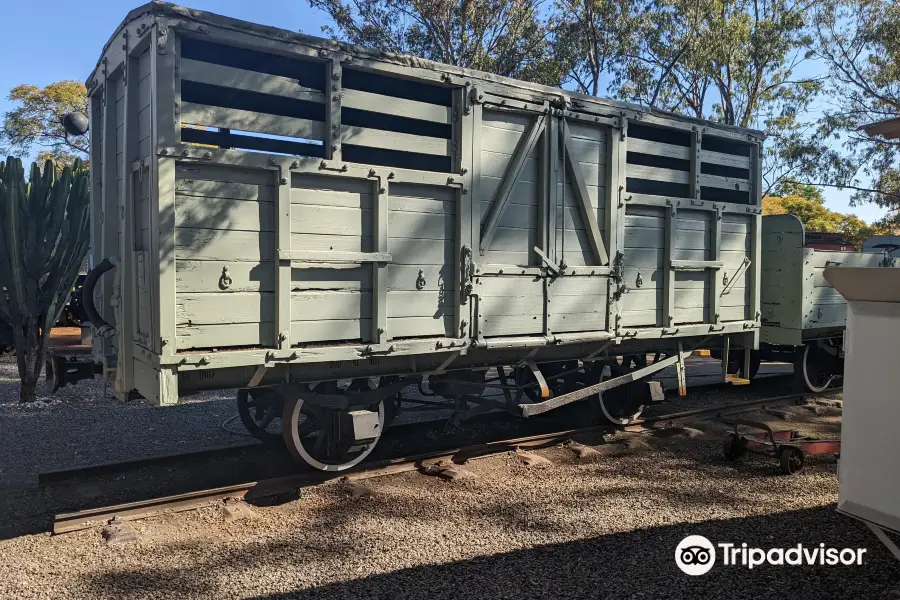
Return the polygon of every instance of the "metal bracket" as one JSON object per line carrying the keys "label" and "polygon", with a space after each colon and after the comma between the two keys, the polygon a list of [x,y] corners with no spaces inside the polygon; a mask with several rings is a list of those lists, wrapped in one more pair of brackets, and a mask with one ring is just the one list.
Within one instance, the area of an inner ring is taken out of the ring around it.
{"label": "metal bracket", "polygon": [[230,276],[230,271],[228,266],[224,266],[219,281],[219,285],[220,289],[225,290],[229,288],[233,284],[233,280]]}
{"label": "metal bracket", "polygon": [[531,359],[523,362],[531,371],[540,387],[541,394],[541,398],[550,398],[550,391],[546,381],[536,364]]}
{"label": "metal bracket", "polygon": [[534,245],[534,250],[539,256],[549,272],[554,276],[560,276],[563,274],[564,268],[557,264],[551,260],[547,256],[541,249]]}
{"label": "metal bracket", "polygon": [[474,279],[476,271],[476,267],[472,260],[473,254],[471,246],[467,244],[462,246],[460,252],[461,256],[460,265],[460,303],[464,305],[468,303],[469,296],[471,295],[474,288]]}

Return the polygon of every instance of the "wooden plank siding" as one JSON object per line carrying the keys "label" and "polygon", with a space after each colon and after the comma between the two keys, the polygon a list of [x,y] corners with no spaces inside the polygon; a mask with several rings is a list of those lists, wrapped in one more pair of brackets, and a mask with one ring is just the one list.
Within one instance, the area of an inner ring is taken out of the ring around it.
{"label": "wooden plank siding", "polygon": [[[264,280],[269,288],[276,275],[274,219],[275,182],[273,172],[181,163],[176,168],[175,194],[176,324],[179,350],[191,348],[248,346],[271,342],[275,337],[275,323],[269,311],[275,307],[267,299],[274,299],[273,290],[263,293],[261,284]],[[218,326],[231,324],[256,325],[238,328],[230,335]],[[226,288],[223,279],[226,267],[232,283]]]}
{"label": "wooden plank siding", "polygon": [[[455,297],[458,286],[455,274],[456,254],[457,192],[455,188],[398,183],[391,183],[388,204],[388,239],[387,250],[393,258],[387,269],[387,307],[388,330],[394,338],[434,335],[456,337]],[[418,285],[420,272],[425,284]]]}
{"label": "wooden plank siding", "polygon": [[[92,156],[95,166],[93,252],[95,260],[120,255],[125,283],[103,278],[98,306],[125,332],[98,342],[95,357],[111,372],[116,354],[125,360],[119,378],[161,404],[177,401],[180,370],[234,369],[222,379],[183,376],[184,392],[241,379],[253,364],[279,365],[265,380],[309,380],[333,362],[361,360],[374,376],[432,369],[443,358],[420,356],[448,349],[467,356],[450,368],[532,357],[537,361],[583,358],[610,337],[610,352],[636,352],[687,336],[714,336],[722,324],[741,346],[757,335],[751,322],[759,305],[757,272],[739,268],[758,253],[758,132],[700,122],[527,83],[327,42],[155,3],[115,34],[91,79]],[[827,314],[840,300],[814,267],[810,300]]]}
{"label": "wooden plank siding", "polygon": [[[526,157],[512,188],[508,202],[501,214],[492,240],[481,259],[485,264],[530,265],[539,264],[539,260],[532,248],[538,244],[538,215],[539,157],[540,149],[537,144]],[[481,140],[481,161],[480,178],[477,190],[482,218],[490,214],[492,201],[503,180],[516,149],[529,129],[534,116],[486,110],[482,110]]]}
{"label": "wooden plank siding", "polygon": [[[577,164],[589,197],[591,212],[596,220],[600,236],[608,247],[609,237],[606,230],[605,198],[606,194],[605,182],[607,143],[607,128],[576,122],[570,120],[567,124],[572,138],[571,149],[566,150],[566,163],[570,160]],[[565,183],[561,179],[557,184],[557,192],[556,223],[559,230],[556,237],[556,261],[563,261],[570,266],[601,265],[600,258],[594,255],[585,224],[581,215],[575,183],[567,169]],[[561,174],[565,168],[561,150],[558,157],[558,170]]]}
{"label": "wooden plank siding", "polygon": [[[487,265],[516,265],[529,266],[542,264],[533,247],[541,245],[542,238],[539,228],[543,222],[539,213],[542,178],[540,173],[542,144],[539,140],[525,157],[515,180],[510,182],[510,192],[507,202],[497,217],[497,224],[491,239],[479,261]],[[481,334],[486,337],[539,334],[545,330],[545,284],[542,277],[517,274],[512,269],[507,276],[484,276],[478,280],[481,285],[477,316]],[[483,109],[480,130],[480,177],[475,200],[480,207],[483,226],[492,213],[493,202],[509,170],[517,149],[523,142],[539,116]],[[541,139],[549,135],[550,129],[545,124]]]}

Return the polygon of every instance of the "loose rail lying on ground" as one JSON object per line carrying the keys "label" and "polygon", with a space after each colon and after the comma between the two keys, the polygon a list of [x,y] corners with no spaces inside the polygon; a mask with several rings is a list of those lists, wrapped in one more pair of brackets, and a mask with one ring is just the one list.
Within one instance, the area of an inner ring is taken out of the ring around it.
{"label": "loose rail lying on ground", "polygon": [[[252,500],[292,492],[334,479],[338,474],[315,471],[306,471],[293,475],[146,500],[55,515],[52,533],[59,534],[86,529],[108,521],[115,517],[121,520],[137,520],[167,512],[179,512],[207,506],[228,499]],[[549,446],[566,441],[575,436],[621,430],[611,425],[594,426],[441,450],[370,463],[357,468],[347,474],[350,479],[362,479],[421,469],[428,462],[451,460],[455,462],[494,455],[514,448],[537,448]],[[677,412],[644,419],[634,425],[666,424],[689,417],[723,417],[770,406],[787,404],[822,395],[798,393],[764,398],[700,409]],[[840,392],[842,388],[836,388],[828,393]]]}

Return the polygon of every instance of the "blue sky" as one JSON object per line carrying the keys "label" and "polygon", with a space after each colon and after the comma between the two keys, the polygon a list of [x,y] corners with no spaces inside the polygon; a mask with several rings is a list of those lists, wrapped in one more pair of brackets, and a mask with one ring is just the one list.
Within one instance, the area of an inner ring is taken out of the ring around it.
{"label": "blue sky", "polygon": [[[139,0],[95,0],[81,4],[59,0],[43,0],[35,13],[35,5],[19,0],[0,0],[0,13],[4,26],[0,41],[0,56],[4,57],[0,73],[0,115],[12,107],[5,97],[9,89],[21,83],[44,85],[64,79],[84,80],[95,64],[103,45],[129,11],[143,3]],[[327,23],[326,15],[310,8],[306,0],[182,0],[188,6],[258,23],[320,36],[322,25]],[[825,188],[826,205],[833,210],[851,212],[870,222],[881,217],[884,211],[871,204],[851,208],[848,204],[850,192]]]}

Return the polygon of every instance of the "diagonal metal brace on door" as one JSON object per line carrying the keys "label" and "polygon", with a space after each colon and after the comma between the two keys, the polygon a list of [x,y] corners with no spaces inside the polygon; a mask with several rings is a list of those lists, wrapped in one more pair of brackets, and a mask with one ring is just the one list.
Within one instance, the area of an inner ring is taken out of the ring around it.
{"label": "diagonal metal brace on door", "polygon": [[562,122],[562,130],[565,149],[564,153],[567,172],[570,175],[583,224],[584,224],[593,255],[598,260],[600,265],[609,265],[609,256],[600,232],[595,209],[592,204],[582,171],[575,157],[574,144],[568,124],[564,118]]}

